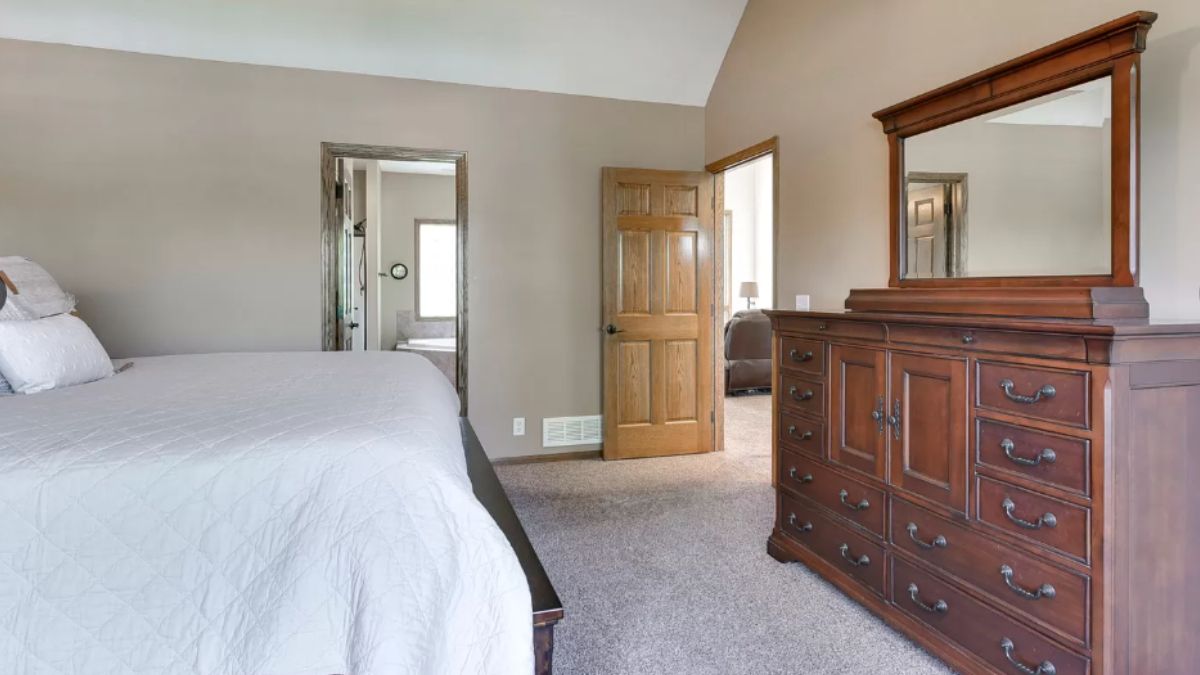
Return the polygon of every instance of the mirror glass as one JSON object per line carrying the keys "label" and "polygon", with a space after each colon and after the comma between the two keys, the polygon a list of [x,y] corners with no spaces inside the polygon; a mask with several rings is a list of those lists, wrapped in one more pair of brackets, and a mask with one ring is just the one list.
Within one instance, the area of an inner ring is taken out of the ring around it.
{"label": "mirror glass", "polygon": [[903,278],[992,277],[1062,275],[1106,275],[1111,273],[1111,82],[1107,77],[904,139],[905,198],[900,266]]}

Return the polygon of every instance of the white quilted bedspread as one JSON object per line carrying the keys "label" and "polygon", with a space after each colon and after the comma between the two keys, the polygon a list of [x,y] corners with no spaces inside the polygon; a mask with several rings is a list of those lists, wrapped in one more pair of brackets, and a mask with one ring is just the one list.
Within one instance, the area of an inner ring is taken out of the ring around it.
{"label": "white quilted bedspread", "polygon": [[419,356],[401,353],[291,353],[183,356],[134,359],[134,368],[101,382],[38,394],[0,398],[0,673],[406,674],[477,673],[528,674],[533,669],[530,597],[527,584],[510,545],[470,490],[457,421],[457,397],[440,372]]}

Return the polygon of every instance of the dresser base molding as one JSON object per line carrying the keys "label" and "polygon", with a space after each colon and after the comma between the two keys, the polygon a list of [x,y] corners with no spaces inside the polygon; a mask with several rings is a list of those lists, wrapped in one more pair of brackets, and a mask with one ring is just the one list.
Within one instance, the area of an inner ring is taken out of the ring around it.
{"label": "dresser base molding", "polygon": [[865,607],[895,629],[959,673],[993,673],[998,672],[988,664],[944,638],[940,633],[900,612],[884,598],[875,594],[811,551],[792,541],[776,528],[768,538],[767,545],[768,554],[779,562],[786,563],[799,562],[835,586],[844,594]]}
{"label": "dresser base molding", "polygon": [[1149,316],[1149,307],[1141,287],[1115,287],[1111,286],[1077,287],[925,287],[853,289],[845,302],[845,308],[852,311],[920,313],[929,314],[1079,319],[1086,320],[1121,320],[1144,319]]}

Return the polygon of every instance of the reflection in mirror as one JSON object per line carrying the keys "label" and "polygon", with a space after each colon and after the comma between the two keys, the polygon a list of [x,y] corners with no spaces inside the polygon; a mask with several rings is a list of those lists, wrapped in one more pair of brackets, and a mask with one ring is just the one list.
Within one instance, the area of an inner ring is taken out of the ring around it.
{"label": "reflection in mirror", "polygon": [[988,277],[1062,275],[1106,275],[1111,273],[1111,163],[1111,78],[1105,77],[978,117],[904,139],[905,189],[901,267],[904,278]]}

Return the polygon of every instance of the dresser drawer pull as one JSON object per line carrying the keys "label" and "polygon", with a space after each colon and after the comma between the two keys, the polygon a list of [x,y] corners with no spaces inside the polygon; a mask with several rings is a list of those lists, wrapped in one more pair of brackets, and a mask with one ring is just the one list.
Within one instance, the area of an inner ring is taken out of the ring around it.
{"label": "dresser drawer pull", "polygon": [[790,386],[789,393],[792,398],[798,401],[808,401],[814,397],[814,391],[810,389],[806,390],[802,393],[798,393],[798,388],[795,386]]}
{"label": "dresser drawer pull", "polygon": [[893,406],[893,414],[887,417],[887,422],[893,429],[895,440],[902,440],[901,426],[902,424],[901,407],[901,400],[895,399]]}
{"label": "dresser drawer pull", "polygon": [[927,612],[943,614],[947,613],[949,609],[948,604],[943,600],[939,599],[932,605],[928,605],[921,601],[918,596],[919,590],[917,584],[910,583],[907,590],[913,603]]}
{"label": "dresser drawer pull", "polygon": [[853,566],[858,567],[864,567],[870,565],[870,558],[865,554],[856,558],[849,554],[849,545],[844,543],[839,548],[839,552],[844,559]]}
{"label": "dresser drawer pull", "polygon": [[1015,393],[1014,388],[1015,386],[1013,381],[1009,379],[1005,379],[1000,381],[1000,385],[1006,397],[1015,402],[1025,404],[1033,404],[1045,399],[1053,398],[1056,394],[1056,390],[1054,386],[1048,384],[1044,385],[1036,392],[1032,395],[1026,395]]}
{"label": "dresser drawer pull", "polygon": [[810,361],[813,359],[814,355],[812,351],[799,352],[796,348],[790,349],[789,355],[792,361],[801,363]]}
{"label": "dresser drawer pull", "polygon": [[962,337],[963,344],[969,345],[975,343],[975,336],[968,334],[964,334]]}
{"label": "dresser drawer pull", "polygon": [[798,435],[797,432],[797,427],[794,425],[789,425],[787,432],[789,436],[797,440],[802,441],[811,440],[815,434],[810,430]]}
{"label": "dresser drawer pull", "polygon": [[1014,443],[1011,439],[1005,438],[999,443],[1008,459],[1019,465],[1026,466],[1037,466],[1044,462],[1050,464],[1054,463],[1057,457],[1055,451],[1049,448],[1045,448],[1034,458],[1030,459],[1014,455],[1013,451],[1015,447]]}
{"label": "dresser drawer pull", "polygon": [[1000,571],[1005,583],[1013,592],[1022,597],[1033,600],[1037,600],[1042,598],[1053,599],[1056,595],[1056,589],[1050,584],[1042,584],[1036,591],[1031,592],[1017,585],[1013,581],[1013,577],[1014,573],[1011,567],[1007,565],[1001,565]]}
{"label": "dresser drawer pull", "polygon": [[813,481],[813,477],[811,474],[807,473],[797,478],[797,471],[796,467],[789,467],[789,477],[799,483],[804,484],[809,483]]}
{"label": "dresser drawer pull", "polygon": [[843,489],[839,493],[839,497],[842,504],[848,508],[857,511],[862,511],[867,509],[870,507],[870,503],[867,498],[864,497],[858,504],[852,504],[847,501],[849,494],[847,490]]}
{"label": "dresser drawer pull", "polygon": [[1053,528],[1057,526],[1057,519],[1053,513],[1048,512],[1039,517],[1037,521],[1028,521],[1013,515],[1015,504],[1010,498],[1006,497],[1002,503],[1002,507],[1007,518],[1014,523],[1024,528],[1034,530],[1040,529],[1044,527]]}
{"label": "dresser drawer pull", "polygon": [[1035,669],[1030,668],[1013,658],[1012,653],[1015,647],[1011,639],[1006,637],[1001,640],[1000,645],[1004,652],[1006,658],[1017,670],[1028,675],[1056,675],[1056,668],[1051,661],[1044,661]]}
{"label": "dresser drawer pull", "polygon": [[872,419],[876,422],[878,434],[883,434],[885,426],[884,401],[883,397],[881,396],[877,398],[876,408],[872,412]]}
{"label": "dresser drawer pull", "polygon": [[918,526],[911,521],[906,527],[908,533],[911,539],[919,546],[924,549],[945,548],[948,546],[948,540],[942,535],[938,535],[930,542],[926,542],[917,537]]}
{"label": "dresser drawer pull", "polygon": [[801,532],[808,532],[814,529],[811,522],[806,521],[801,525],[797,525],[797,518],[794,513],[790,513],[788,517],[788,522],[792,527]]}

